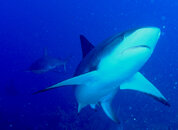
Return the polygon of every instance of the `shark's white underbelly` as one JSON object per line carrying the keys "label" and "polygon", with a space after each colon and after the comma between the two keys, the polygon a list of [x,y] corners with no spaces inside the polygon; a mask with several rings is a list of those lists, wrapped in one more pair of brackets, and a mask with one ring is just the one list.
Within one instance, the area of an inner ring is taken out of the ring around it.
{"label": "shark's white underbelly", "polygon": [[84,86],[78,86],[76,90],[76,97],[78,101],[79,102],[85,104],[94,104],[98,102],[103,98],[101,97],[107,96],[107,94],[113,91],[118,87],[119,87],[119,84],[118,83],[114,83],[113,81],[113,83],[104,81],[96,81],[95,83],[89,82]]}
{"label": "shark's white underbelly", "polygon": [[[78,102],[86,104],[94,104],[98,102],[113,91],[117,89],[120,85],[123,82],[134,75],[145,63],[147,61],[151,54],[150,50],[148,48],[140,47],[141,48],[136,48],[127,50],[118,56],[112,55],[106,57],[100,62],[99,67],[97,71],[97,73],[91,81],[86,81],[85,85],[79,86],[77,87],[76,92],[76,97],[78,101]],[[115,59],[113,58],[117,58],[117,60]]]}

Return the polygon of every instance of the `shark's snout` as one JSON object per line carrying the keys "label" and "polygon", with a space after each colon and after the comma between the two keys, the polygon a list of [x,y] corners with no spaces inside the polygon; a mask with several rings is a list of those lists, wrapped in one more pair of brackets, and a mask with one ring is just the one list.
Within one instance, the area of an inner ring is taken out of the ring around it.
{"label": "shark's snout", "polygon": [[138,38],[143,46],[147,46],[153,51],[155,47],[155,45],[156,45],[161,33],[161,30],[159,28],[155,27],[144,27],[146,28],[141,28],[136,31],[138,37],[139,35],[139,38]]}
{"label": "shark's snout", "polygon": [[157,27],[143,27],[145,28],[141,28],[139,29],[145,31],[155,33],[159,35],[160,33],[160,29]]}

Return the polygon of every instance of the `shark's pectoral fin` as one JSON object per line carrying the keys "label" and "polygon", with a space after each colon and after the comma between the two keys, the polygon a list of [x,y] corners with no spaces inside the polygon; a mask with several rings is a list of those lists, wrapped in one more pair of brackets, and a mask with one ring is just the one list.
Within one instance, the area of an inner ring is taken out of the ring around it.
{"label": "shark's pectoral fin", "polygon": [[52,86],[42,90],[38,91],[33,94],[35,94],[47,91],[51,89],[53,89],[61,86],[74,85],[81,85],[87,83],[85,82],[90,82],[91,81],[95,78],[96,74],[96,71],[92,71],[92,72],[87,73],[74,77],[63,81]]}
{"label": "shark's pectoral fin", "polygon": [[142,92],[151,96],[162,103],[168,106],[170,106],[170,105],[167,100],[155,86],[144,77],[141,73],[137,72],[133,77],[126,81],[122,84],[120,85],[120,89],[127,89],[134,90]]}

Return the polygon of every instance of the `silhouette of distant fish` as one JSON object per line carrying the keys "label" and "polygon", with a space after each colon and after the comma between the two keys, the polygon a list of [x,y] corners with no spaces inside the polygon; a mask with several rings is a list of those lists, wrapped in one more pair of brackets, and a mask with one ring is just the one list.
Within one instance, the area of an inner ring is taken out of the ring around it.
{"label": "silhouette of distant fish", "polygon": [[59,68],[57,67],[63,66],[65,72],[66,70],[66,65],[67,59],[63,59],[65,60],[58,58],[52,57],[47,54],[47,50],[45,49],[43,56],[38,59],[32,63],[28,70],[28,71],[40,74],[40,73],[44,73],[49,71],[52,70],[59,71],[55,69]]}

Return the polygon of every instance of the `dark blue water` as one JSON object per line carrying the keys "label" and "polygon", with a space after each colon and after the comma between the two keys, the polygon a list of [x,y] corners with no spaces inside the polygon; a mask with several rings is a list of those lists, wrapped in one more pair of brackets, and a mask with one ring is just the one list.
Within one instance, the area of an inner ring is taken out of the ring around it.
{"label": "dark blue water", "polygon": [[[178,51],[178,2],[175,0],[95,0],[65,0],[67,1],[57,0],[1,0],[0,3],[0,130],[79,130],[113,130],[117,129],[132,130],[174,130],[178,129]],[[88,107],[84,108],[78,116],[77,111],[77,104],[72,87],[64,87],[40,94],[36,95],[32,95],[33,92],[39,90],[68,78],[72,76],[78,63],[80,62],[82,54],[81,53],[79,35],[83,34],[95,45],[99,43],[106,38],[114,34],[132,28],[143,27],[146,26],[155,26],[161,28],[162,34],[154,52],[151,58],[141,70],[141,71],[163,94],[167,98],[172,107],[167,107],[147,96],[141,93],[132,91],[119,91],[113,102],[113,107],[121,121],[121,125],[116,124],[109,119],[99,106],[95,112]],[[64,58],[72,55],[67,65],[67,72],[56,73],[51,71],[43,74],[28,73],[24,71],[37,59],[43,55],[44,48],[47,48],[49,55]]]}

